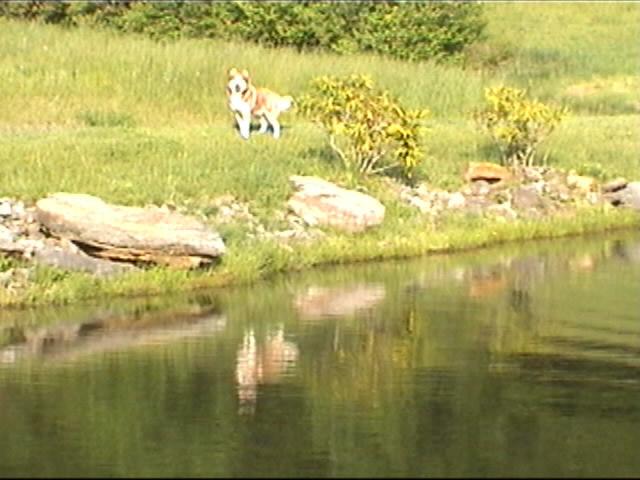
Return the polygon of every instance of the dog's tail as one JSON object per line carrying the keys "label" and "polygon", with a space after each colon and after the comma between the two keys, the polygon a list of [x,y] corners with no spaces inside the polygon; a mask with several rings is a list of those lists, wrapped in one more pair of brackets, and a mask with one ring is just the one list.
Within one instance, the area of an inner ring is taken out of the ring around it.
{"label": "dog's tail", "polygon": [[278,104],[278,109],[282,112],[287,110],[290,109],[294,102],[293,98],[290,96],[284,96],[279,99]]}

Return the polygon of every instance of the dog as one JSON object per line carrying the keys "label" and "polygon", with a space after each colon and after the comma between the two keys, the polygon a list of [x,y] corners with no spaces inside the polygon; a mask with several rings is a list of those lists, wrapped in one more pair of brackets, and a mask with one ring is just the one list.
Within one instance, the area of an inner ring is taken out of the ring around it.
{"label": "dog", "polygon": [[253,85],[247,69],[240,71],[235,68],[231,68],[228,73],[229,77],[226,88],[229,108],[234,114],[242,138],[249,139],[251,120],[253,116],[260,120],[260,128],[258,133],[266,133],[270,125],[275,139],[280,138],[281,128],[277,117],[292,106],[294,99],[290,96],[282,96],[265,88],[257,88]]}

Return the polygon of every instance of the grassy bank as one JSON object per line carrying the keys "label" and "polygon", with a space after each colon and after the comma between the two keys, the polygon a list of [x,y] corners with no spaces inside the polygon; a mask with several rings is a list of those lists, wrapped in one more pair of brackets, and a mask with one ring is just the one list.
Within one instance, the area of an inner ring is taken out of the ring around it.
{"label": "grassy bank", "polygon": [[[573,113],[541,148],[551,165],[606,179],[621,175],[634,180],[640,177],[640,44],[640,6],[635,4],[487,4],[488,39],[476,49],[474,68],[426,63],[406,63],[367,55],[341,56],[266,49],[255,46],[200,40],[159,43],[139,36],[120,36],[112,32],[0,21],[0,74],[4,82],[0,109],[0,195],[33,201],[49,193],[60,191],[91,193],[112,202],[134,205],[172,203],[208,222],[215,212],[214,198],[229,193],[245,203],[267,228],[277,228],[277,216],[291,192],[287,179],[292,174],[317,175],[350,187],[355,185],[331,155],[322,132],[292,111],[283,116],[284,129],[281,141],[259,135],[244,143],[233,129],[224,94],[225,73],[230,66],[248,67],[258,83],[295,97],[305,92],[311,79],[324,74],[367,73],[409,107],[430,109],[427,157],[417,173],[418,179],[445,189],[462,185],[461,172],[469,161],[498,159],[488,139],[478,132],[469,114],[481,105],[484,87],[501,83],[528,88],[534,96],[570,105]],[[607,210],[585,211],[575,217],[538,222],[490,223],[455,217],[437,229],[387,190],[385,180],[379,177],[358,181],[359,186],[379,198],[388,207],[384,226],[357,237],[330,233],[320,244],[289,250],[270,243],[256,245],[246,238],[243,225],[228,225],[222,232],[230,251],[220,266],[211,272],[191,273],[151,270],[108,282],[47,269],[38,270],[33,287],[18,295],[0,291],[0,305],[15,305],[75,301],[95,296],[156,293],[254,280],[270,273],[320,264],[408,256],[431,252],[483,246],[495,242],[580,233],[639,224],[638,215]],[[492,65],[488,58],[503,59]]]}

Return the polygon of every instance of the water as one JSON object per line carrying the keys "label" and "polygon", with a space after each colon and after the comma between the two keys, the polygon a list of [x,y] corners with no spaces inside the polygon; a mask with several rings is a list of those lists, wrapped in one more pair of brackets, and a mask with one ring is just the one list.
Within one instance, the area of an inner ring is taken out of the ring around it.
{"label": "water", "polygon": [[282,277],[267,283],[176,298],[151,299],[70,308],[0,313],[0,476],[42,477],[113,476],[334,476],[474,476],[639,476],[640,470],[640,237],[638,231],[601,237],[534,243],[410,261],[333,268]]}

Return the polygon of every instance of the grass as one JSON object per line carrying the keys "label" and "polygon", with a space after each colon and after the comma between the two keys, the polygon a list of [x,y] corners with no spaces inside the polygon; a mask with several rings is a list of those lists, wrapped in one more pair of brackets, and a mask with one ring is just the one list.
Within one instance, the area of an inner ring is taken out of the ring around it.
{"label": "grass", "polygon": [[[230,66],[248,67],[258,83],[295,97],[305,93],[313,77],[329,74],[367,73],[409,107],[430,109],[428,150],[417,179],[448,189],[462,185],[461,173],[469,161],[497,160],[496,152],[471,119],[471,112],[482,105],[483,88],[501,83],[528,88],[534,96],[570,106],[573,113],[543,145],[541,155],[548,153],[551,165],[606,179],[620,175],[636,180],[640,171],[640,43],[640,5],[627,3],[596,4],[566,3],[541,4],[527,3],[487,3],[488,37],[474,53],[473,68],[428,63],[409,63],[368,55],[339,56],[205,40],[183,40],[161,43],[139,36],[122,36],[114,32],[0,21],[0,75],[4,82],[0,111],[0,195],[33,201],[57,190],[95,194],[110,202],[134,205],[172,203],[210,222],[215,197],[229,193],[249,204],[252,212],[268,226],[273,226],[291,191],[288,181],[290,174],[317,175],[350,186],[355,184],[329,152],[323,132],[292,111],[283,115],[283,139],[255,136],[245,143],[234,130],[223,92],[226,71]],[[407,256],[437,251],[484,246],[490,243],[638,225],[638,217],[624,212],[583,212],[574,218],[537,223],[489,224],[454,218],[439,232],[389,193],[382,178],[370,178],[358,182],[363,189],[376,195],[387,205],[387,219],[381,228],[356,237],[331,233],[322,244],[288,251],[272,244],[250,245],[240,224],[223,230],[230,252],[217,270],[203,273],[171,272],[157,269],[106,282],[78,274],[62,274],[44,269],[30,290],[17,296],[0,291],[0,305],[19,305],[49,302],[67,303],[94,296],[157,293],[236,282],[251,281],[271,273],[321,264]],[[504,56],[497,65],[489,65],[488,56]]]}

